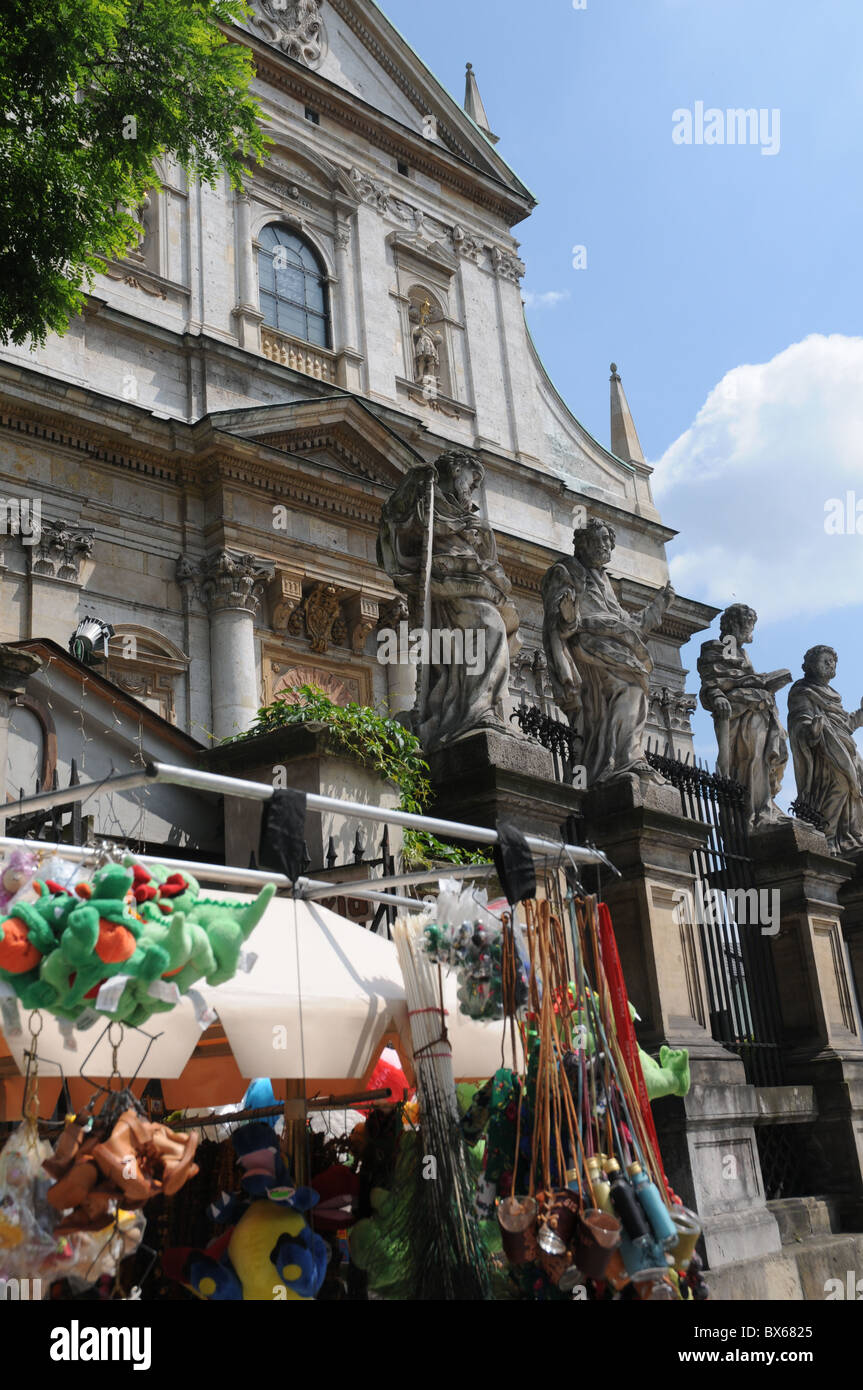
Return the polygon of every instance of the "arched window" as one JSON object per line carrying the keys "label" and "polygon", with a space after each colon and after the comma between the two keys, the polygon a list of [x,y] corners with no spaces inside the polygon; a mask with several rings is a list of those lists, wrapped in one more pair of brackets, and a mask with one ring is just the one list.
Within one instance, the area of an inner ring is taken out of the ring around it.
{"label": "arched window", "polygon": [[318,255],[304,239],[291,229],[279,224],[270,224],[263,228],[259,236],[258,258],[260,303],[264,324],[294,337],[324,348],[330,348],[330,322],[326,273]]}

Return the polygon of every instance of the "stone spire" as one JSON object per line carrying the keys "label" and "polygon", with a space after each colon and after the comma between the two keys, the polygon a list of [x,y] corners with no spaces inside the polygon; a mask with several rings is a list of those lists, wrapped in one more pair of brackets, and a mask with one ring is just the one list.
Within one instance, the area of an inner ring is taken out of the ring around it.
{"label": "stone spire", "polygon": [[472,64],[467,61],[466,70],[464,108],[466,112],[493,143],[497,143],[499,139],[491,130],[473,69]]}
{"label": "stone spire", "polygon": [[610,367],[610,384],[611,452],[617,457],[627,462],[645,462],[643,453],[617,368],[614,362]]}

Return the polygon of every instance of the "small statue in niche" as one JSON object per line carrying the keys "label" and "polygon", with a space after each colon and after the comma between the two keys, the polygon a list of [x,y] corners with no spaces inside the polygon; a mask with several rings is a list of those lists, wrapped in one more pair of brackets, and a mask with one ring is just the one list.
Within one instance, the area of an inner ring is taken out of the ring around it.
{"label": "small statue in niche", "polygon": [[834,648],[818,644],[806,652],[803,661],[804,678],[790,687],[788,705],[788,721],[799,803],[814,810],[822,820],[831,852],[837,855],[863,849],[863,760],[853,735],[854,731],[863,726],[863,705],[852,713],[844,711],[840,694],[829,685],[836,674],[838,658]]}
{"label": "small statue in niche", "polygon": [[432,305],[427,297],[417,310],[419,320],[412,333],[414,348],[415,378],[418,383],[422,383],[429,377],[437,380],[440,368],[440,357],[439,346],[442,341],[442,335],[429,326]]}
{"label": "small statue in niche", "polygon": [[720,637],[702,644],[697,667],[702,682],[700,703],[713,717],[719,753],[716,770],[721,776],[733,778],[748,790],[750,826],[786,819],[774,800],[779,791],[788,757],[786,736],[777,711],[775,692],[791,682],[791,672],[784,668],[765,674],[756,673],[743,647],[752,641],[758,614],[744,603],[729,605],[720,618]]}

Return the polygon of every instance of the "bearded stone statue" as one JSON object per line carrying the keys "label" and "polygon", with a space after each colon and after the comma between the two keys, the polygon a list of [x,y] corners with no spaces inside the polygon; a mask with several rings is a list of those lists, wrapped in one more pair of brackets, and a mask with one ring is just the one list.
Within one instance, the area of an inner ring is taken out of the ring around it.
{"label": "bearded stone statue", "polygon": [[644,758],[643,740],[648,711],[649,682],[653,664],[646,643],[646,637],[658,627],[675,594],[668,583],[636,617],[623,608],[616,596],[606,569],[616,541],[613,527],[595,518],[573,533],[573,556],[561,556],[546,573],[542,582],[544,613],[544,646],[550,669],[559,690],[559,703],[573,723],[583,713],[585,744],[583,758],[588,786],[629,775],[662,782]]}

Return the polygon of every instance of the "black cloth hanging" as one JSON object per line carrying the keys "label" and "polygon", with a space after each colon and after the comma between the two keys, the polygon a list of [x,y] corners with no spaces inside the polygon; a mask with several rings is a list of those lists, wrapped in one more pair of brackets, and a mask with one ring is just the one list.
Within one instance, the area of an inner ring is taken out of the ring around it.
{"label": "black cloth hanging", "polygon": [[305,858],[306,793],[293,789],[274,789],[272,797],[264,806],[261,824],[258,859],[261,868],[275,870],[284,873],[292,883],[302,874]]}
{"label": "black cloth hanging", "polygon": [[499,838],[493,849],[494,863],[508,902],[513,906],[525,899],[533,899],[536,894],[536,878],[533,855],[522,832],[508,822],[498,821],[496,827]]}

